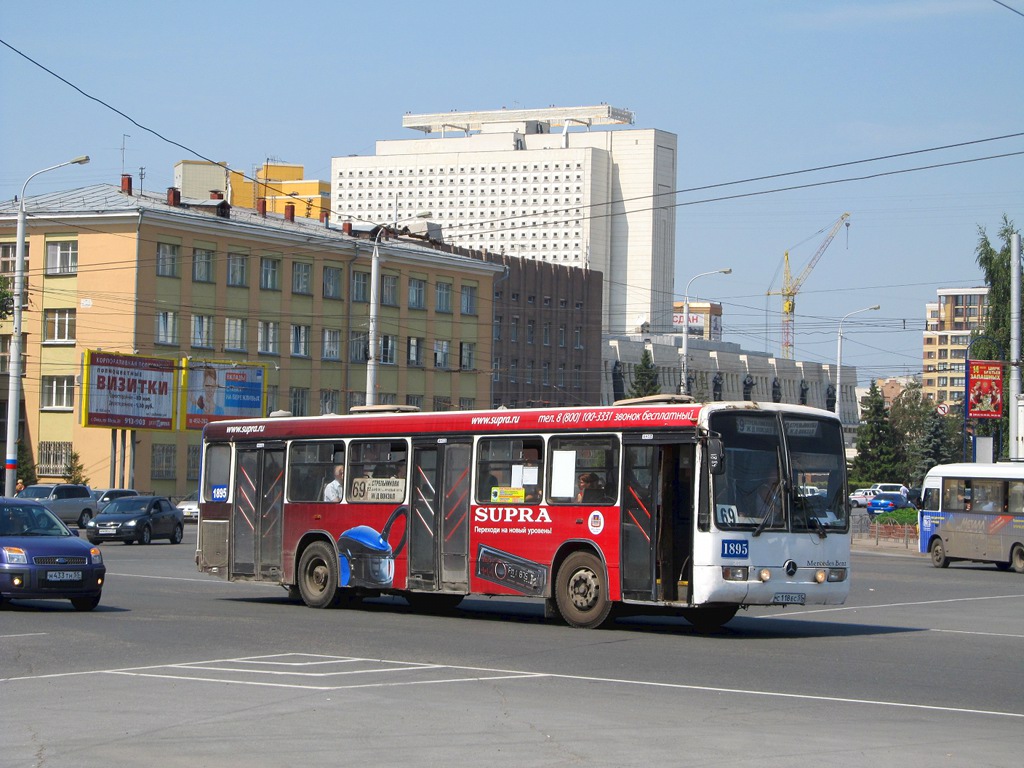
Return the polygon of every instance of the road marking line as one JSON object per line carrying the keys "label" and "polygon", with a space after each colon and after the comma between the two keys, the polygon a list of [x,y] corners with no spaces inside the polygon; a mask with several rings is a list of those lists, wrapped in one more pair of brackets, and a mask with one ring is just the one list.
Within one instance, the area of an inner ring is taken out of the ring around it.
{"label": "road marking line", "polygon": [[[1024,720],[1024,712],[1016,712],[921,704],[909,702],[864,699],[773,691],[623,679],[450,665],[423,665],[423,669],[460,671],[478,673],[468,677],[429,680],[367,683],[330,686],[247,680],[225,680],[212,677],[187,676],[159,673],[151,670],[182,668],[197,669],[200,664],[243,662],[253,659],[262,660],[276,658],[271,655],[217,660],[178,665],[156,665],[144,667],[103,670],[4,679],[0,681],[30,680],[89,674],[106,674],[175,680],[218,683],[224,685],[243,685],[326,691],[366,688],[379,688],[418,685],[545,678],[714,693],[719,693],[821,702],[875,706],[959,714],[984,715]],[[377,659],[362,659],[351,657],[334,657],[338,662],[357,661],[373,662],[378,664],[413,665],[418,663]],[[300,655],[289,653],[281,657]],[[318,658],[329,659],[333,657],[324,656]]]}
{"label": "road marking line", "polygon": [[50,633],[46,633],[38,632],[36,633],[24,633],[20,634],[0,635],[0,639],[5,639],[26,637],[41,636],[45,636]]}
{"label": "road marking line", "polygon": [[965,598],[955,598],[939,600],[881,604],[875,605],[845,606],[829,608],[811,609],[800,611],[788,611],[783,614],[771,614],[748,617],[755,619],[789,618],[789,617],[821,613],[867,610],[874,609],[918,606],[984,600],[1007,599],[1024,599],[1024,594],[1012,594],[1008,595],[996,595]]}

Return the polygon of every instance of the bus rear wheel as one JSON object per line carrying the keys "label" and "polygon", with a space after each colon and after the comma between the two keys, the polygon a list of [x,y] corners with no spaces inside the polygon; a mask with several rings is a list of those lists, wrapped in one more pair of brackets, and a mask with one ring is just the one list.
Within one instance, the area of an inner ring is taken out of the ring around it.
{"label": "bus rear wheel", "polygon": [[944,545],[941,538],[935,538],[931,543],[929,549],[932,565],[937,568],[947,568],[950,563],[949,559],[946,555]]}
{"label": "bus rear wheel", "polygon": [[1018,544],[1014,546],[1011,552],[1010,561],[1010,565],[1016,573],[1024,573],[1024,546]]}
{"label": "bus rear wheel", "polygon": [[299,562],[298,587],[301,598],[306,605],[313,608],[330,608],[337,604],[339,579],[338,572],[338,560],[332,548],[325,542],[319,541],[311,544],[304,550]]}
{"label": "bus rear wheel", "polygon": [[612,604],[608,597],[607,583],[601,561],[593,554],[586,552],[575,552],[564,561],[558,572],[556,583],[556,602],[560,615],[569,625],[579,628],[597,628],[606,622],[610,615]]}

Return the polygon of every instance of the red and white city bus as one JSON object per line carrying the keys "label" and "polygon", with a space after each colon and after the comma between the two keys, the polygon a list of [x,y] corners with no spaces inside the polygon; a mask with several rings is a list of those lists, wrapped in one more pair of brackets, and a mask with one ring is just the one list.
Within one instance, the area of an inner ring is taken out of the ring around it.
{"label": "red and white city bus", "polygon": [[[279,583],[311,607],[329,607],[348,597],[399,594],[416,607],[453,608],[466,595],[537,597],[573,627],[597,627],[607,620],[613,608],[646,610],[657,606],[679,612],[699,628],[715,628],[730,620],[740,607],[755,605],[836,605],[848,594],[850,535],[841,424],[832,413],[802,406],[746,402],[695,403],[684,397],[656,397],[597,407],[419,413],[391,406],[394,412],[296,418],[288,416],[212,422],[204,430],[198,570],[228,579]],[[825,492],[808,497],[799,488],[814,485]]]}

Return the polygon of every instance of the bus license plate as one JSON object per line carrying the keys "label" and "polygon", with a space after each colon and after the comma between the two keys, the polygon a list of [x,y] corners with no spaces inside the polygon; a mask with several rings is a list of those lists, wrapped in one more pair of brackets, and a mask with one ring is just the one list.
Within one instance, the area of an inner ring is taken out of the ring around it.
{"label": "bus license plate", "polygon": [[806,593],[774,593],[772,603],[775,604],[783,604],[804,605],[806,601]]}
{"label": "bus license plate", "polygon": [[47,574],[47,580],[50,581],[62,582],[73,581],[80,581],[82,578],[82,573],[79,571],[49,571]]}

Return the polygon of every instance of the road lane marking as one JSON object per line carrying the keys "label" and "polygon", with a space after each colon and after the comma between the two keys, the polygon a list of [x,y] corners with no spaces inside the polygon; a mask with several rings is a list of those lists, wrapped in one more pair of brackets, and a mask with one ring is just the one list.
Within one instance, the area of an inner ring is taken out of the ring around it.
{"label": "road lane marking", "polygon": [[[152,666],[0,679],[0,682],[27,681],[88,674],[102,674],[183,681],[205,682],[223,685],[241,685],[325,691],[422,685],[544,678],[603,684],[636,686],[672,690],[760,697],[917,710],[962,715],[991,716],[1024,720],[1024,712],[1001,711],[873,699],[866,699],[775,691],[600,677],[490,668],[349,657],[315,656],[311,664],[335,663],[339,664],[364,663],[387,666],[387,671],[423,671],[456,673],[452,677],[417,680],[387,680],[331,685],[253,679],[235,680],[206,676],[173,674],[171,670],[198,671],[215,664],[245,665],[250,663],[271,664],[276,657],[269,655]],[[233,667],[229,671],[247,673],[254,677],[267,675],[275,670],[244,668],[240,670]],[[295,657],[303,654],[287,653],[279,657],[284,664],[295,664]],[[385,671],[379,668],[366,672]]]}

